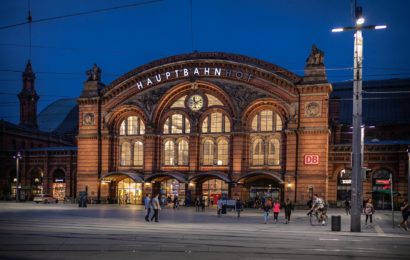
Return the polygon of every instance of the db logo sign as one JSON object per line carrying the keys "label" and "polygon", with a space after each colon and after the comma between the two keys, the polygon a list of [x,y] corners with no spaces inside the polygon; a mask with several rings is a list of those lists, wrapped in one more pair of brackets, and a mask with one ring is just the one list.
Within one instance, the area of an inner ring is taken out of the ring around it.
{"label": "db logo sign", "polygon": [[304,155],[304,164],[307,165],[318,165],[319,163],[319,155]]}

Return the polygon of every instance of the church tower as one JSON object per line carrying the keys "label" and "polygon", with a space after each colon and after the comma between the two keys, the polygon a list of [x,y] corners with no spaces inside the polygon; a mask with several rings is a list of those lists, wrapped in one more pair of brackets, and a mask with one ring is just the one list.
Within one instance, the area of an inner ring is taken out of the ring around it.
{"label": "church tower", "polygon": [[20,102],[20,125],[26,126],[32,128],[38,128],[37,121],[37,102],[39,98],[35,90],[34,82],[35,80],[35,75],[32,70],[31,63],[29,59],[25,69],[23,73],[23,87],[21,91],[18,95]]}

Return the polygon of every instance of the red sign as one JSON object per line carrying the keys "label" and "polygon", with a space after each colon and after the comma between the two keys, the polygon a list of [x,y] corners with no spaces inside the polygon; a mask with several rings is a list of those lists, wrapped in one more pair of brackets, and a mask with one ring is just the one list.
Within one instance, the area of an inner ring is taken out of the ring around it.
{"label": "red sign", "polygon": [[318,165],[319,163],[319,155],[304,155],[304,164],[307,165]]}
{"label": "red sign", "polygon": [[375,183],[377,184],[384,185],[389,185],[390,184],[390,180],[380,179],[376,179]]}

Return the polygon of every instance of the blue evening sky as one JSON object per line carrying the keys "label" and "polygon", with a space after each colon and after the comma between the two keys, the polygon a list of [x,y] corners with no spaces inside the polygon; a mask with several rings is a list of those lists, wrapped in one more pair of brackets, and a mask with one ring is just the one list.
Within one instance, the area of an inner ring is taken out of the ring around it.
{"label": "blue evening sky", "polygon": [[[351,0],[192,0],[192,33],[190,21],[190,0],[163,0],[128,8],[71,17],[32,24],[32,65],[37,77],[36,90],[39,95],[38,112],[57,99],[80,96],[87,71],[96,62],[102,69],[102,81],[107,84],[126,72],[151,61],[173,55],[196,51],[237,53],[261,59],[278,65],[302,76],[304,64],[313,43],[325,52],[325,61],[330,82],[346,81],[352,79],[353,47],[353,32],[331,33],[331,28],[352,25]],[[363,8],[366,24],[388,24],[388,30],[364,31],[364,80],[385,78],[410,77],[410,0],[357,0]],[[29,57],[29,27],[28,24],[0,30],[0,118],[16,123],[19,119],[18,101],[17,96],[22,87],[21,74]],[[33,21],[40,19],[130,4],[148,2],[145,0],[31,0],[31,9]],[[0,27],[16,24],[27,21],[28,0],[0,0]]]}

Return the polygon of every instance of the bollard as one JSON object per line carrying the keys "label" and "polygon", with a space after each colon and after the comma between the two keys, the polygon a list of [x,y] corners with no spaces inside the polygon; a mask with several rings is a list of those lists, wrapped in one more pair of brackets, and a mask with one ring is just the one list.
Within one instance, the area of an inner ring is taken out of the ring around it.
{"label": "bollard", "polygon": [[331,216],[331,230],[334,231],[341,231],[341,216],[339,215],[337,216]]}

